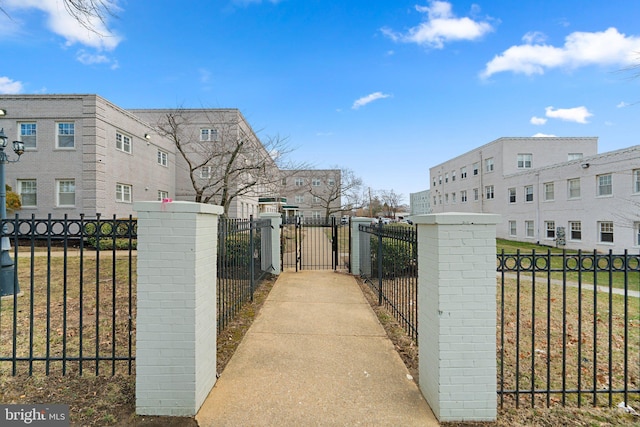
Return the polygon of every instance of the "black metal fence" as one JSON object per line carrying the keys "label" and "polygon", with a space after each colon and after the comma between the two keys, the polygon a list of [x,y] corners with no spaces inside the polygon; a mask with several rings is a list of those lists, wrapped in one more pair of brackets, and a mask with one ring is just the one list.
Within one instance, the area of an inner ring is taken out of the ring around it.
{"label": "black metal fence", "polygon": [[246,302],[253,301],[253,295],[262,277],[274,270],[271,247],[271,223],[269,219],[255,221],[253,217],[248,220],[221,218],[218,230],[217,299],[217,326],[219,331],[226,327]]}
{"label": "black metal fence", "polygon": [[298,270],[348,270],[350,262],[350,224],[332,216],[327,218],[304,218],[299,216],[291,217],[283,216],[281,235],[281,265],[283,270],[291,268]]}
{"label": "black metal fence", "polygon": [[417,295],[418,291],[417,260],[417,228],[413,226],[387,225],[359,225],[360,245],[360,275],[364,280],[378,296],[378,304],[383,306],[391,313],[410,336],[417,341],[418,337]]}
{"label": "black metal fence", "polygon": [[640,255],[615,254],[551,252],[544,253],[532,253],[498,254],[497,262],[499,275],[498,316],[498,390],[501,406],[508,404],[535,406],[569,405],[614,406],[621,402],[640,402],[640,273]]}
{"label": "black metal fence", "polygon": [[[136,219],[89,217],[54,219],[50,215],[45,219],[22,219],[17,216],[2,222],[3,240],[11,242],[13,263],[7,266],[3,261],[2,282],[12,282],[2,288],[8,292],[0,301],[0,374],[49,374],[54,371],[63,375],[74,372],[81,375],[87,371],[98,374],[132,373],[134,361],[135,265]],[[8,253],[3,253],[3,259],[8,258]]]}

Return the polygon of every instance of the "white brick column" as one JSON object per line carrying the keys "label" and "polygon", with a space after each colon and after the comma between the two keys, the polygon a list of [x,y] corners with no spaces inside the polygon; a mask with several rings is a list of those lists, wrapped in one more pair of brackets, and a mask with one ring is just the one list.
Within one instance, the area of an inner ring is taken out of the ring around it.
{"label": "white brick column", "polygon": [[367,245],[362,249],[360,245],[360,238],[359,225],[370,225],[372,221],[372,218],[358,217],[353,217],[351,220],[351,235],[352,237],[351,242],[350,265],[350,273],[356,275],[360,275],[362,267],[366,267],[364,273],[371,274],[370,267],[362,266],[360,264],[360,255],[361,251],[365,251],[368,253],[371,248]]}
{"label": "white brick column", "polygon": [[[277,213],[260,213],[260,219],[269,219],[271,222],[271,229],[262,231],[263,233],[267,232],[271,232],[271,247],[267,247],[263,245],[262,251],[270,251],[273,270],[270,272],[278,276],[281,272],[281,244],[280,240],[282,219],[281,214]],[[266,272],[269,266],[263,264],[262,270]],[[263,252],[262,257],[263,263],[267,260]]]}
{"label": "white brick column", "polygon": [[439,421],[494,421],[497,415],[496,359],[496,224],[500,222],[500,215],[485,214],[444,213],[417,216],[414,221],[418,226],[418,294],[419,386]]}
{"label": "white brick column", "polygon": [[138,217],[136,349],[136,413],[144,415],[194,416],[216,382],[216,272],[218,216],[223,213],[223,207],[189,202],[139,202],[134,204]]}

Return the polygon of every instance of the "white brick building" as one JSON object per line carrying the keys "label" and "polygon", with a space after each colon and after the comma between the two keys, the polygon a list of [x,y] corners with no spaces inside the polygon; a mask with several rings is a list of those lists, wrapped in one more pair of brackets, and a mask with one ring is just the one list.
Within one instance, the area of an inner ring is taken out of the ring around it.
{"label": "white brick building", "polygon": [[433,212],[472,212],[501,214],[503,222],[498,225],[497,238],[535,242],[552,246],[564,244],[565,248],[620,252],[627,248],[635,252],[640,248],[640,145],[597,155],[597,138],[556,138],[501,138],[430,169],[431,185],[431,200]]}

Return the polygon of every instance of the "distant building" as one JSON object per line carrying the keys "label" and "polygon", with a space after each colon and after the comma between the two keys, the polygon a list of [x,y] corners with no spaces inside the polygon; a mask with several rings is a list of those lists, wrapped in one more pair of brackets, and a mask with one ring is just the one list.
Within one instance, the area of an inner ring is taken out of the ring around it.
{"label": "distant building", "polygon": [[430,194],[430,190],[425,190],[415,193],[410,193],[410,215],[412,216],[432,213]]}
{"label": "distant building", "polygon": [[326,217],[329,210],[329,216],[341,217],[342,213],[341,169],[306,169],[304,170],[284,170],[281,186],[281,194],[285,197],[286,201],[281,210],[288,216],[300,216],[306,218],[320,219]]}
{"label": "distant building", "polygon": [[597,155],[597,138],[537,138],[501,138],[434,167],[430,168],[432,212],[473,212],[502,214],[502,223],[498,225],[496,237],[575,249],[606,251],[640,250],[640,145]]}

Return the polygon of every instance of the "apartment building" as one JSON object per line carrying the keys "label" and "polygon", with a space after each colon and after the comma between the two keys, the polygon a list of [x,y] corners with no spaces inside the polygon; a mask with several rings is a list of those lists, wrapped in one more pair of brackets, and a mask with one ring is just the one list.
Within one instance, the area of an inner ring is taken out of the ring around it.
{"label": "apartment building", "polygon": [[425,190],[415,193],[410,193],[410,216],[432,213],[431,202],[430,190]]}
{"label": "apartment building", "polygon": [[444,211],[495,213],[502,215],[502,223],[498,225],[497,234],[499,238],[540,243],[546,245],[577,249],[620,252],[626,249],[636,251],[640,249],[640,145],[597,155],[597,138],[537,138],[501,138],[430,169],[432,212]]}
{"label": "apartment building", "polygon": [[295,170],[283,171],[283,177],[281,181],[281,193],[284,197],[286,202],[282,209],[287,216],[300,216],[306,218],[320,219],[329,216],[342,216],[342,210],[341,169],[305,169],[303,170]]}

